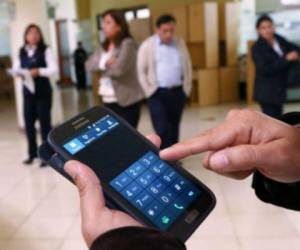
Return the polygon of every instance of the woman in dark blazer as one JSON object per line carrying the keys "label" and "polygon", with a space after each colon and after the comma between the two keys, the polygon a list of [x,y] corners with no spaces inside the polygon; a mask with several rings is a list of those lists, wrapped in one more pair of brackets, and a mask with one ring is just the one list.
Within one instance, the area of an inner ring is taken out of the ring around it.
{"label": "woman in dark blazer", "polygon": [[253,47],[252,52],[253,59],[256,67],[256,71],[254,95],[254,99],[259,102],[263,112],[271,117],[278,118],[283,114],[283,105],[286,100],[287,82],[288,71],[289,71],[291,65],[299,59],[299,47],[289,42],[282,37],[276,34],[275,33],[273,21],[269,16],[265,15],[258,19],[256,26],[259,38]]}

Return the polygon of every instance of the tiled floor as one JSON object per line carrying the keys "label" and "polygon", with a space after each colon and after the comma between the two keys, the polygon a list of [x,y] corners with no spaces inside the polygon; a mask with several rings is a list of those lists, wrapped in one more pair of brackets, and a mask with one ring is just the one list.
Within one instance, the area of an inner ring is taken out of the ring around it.
{"label": "tiled floor", "polygon": [[[0,163],[0,250],[82,250],[86,249],[80,233],[79,203],[76,189],[68,182],[49,168],[40,169],[37,163],[30,167],[22,166],[21,161],[25,158],[26,147],[24,135],[18,130],[14,106],[12,102],[2,100],[0,104],[0,150],[1,154]],[[253,191],[250,187],[251,180],[235,181],[218,176],[205,170],[201,166],[201,155],[186,160],[183,165],[214,191],[218,199],[217,207],[187,243],[188,249],[193,250],[286,250],[295,250],[300,248],[300,213],[285,210],[260,202],[255,196]],[[182,138],[187,138],[215,125],[223,119],[227,111],[234,107],[244,107],[241,104],[218,106],[199,109],[195,108],[188,108],[184,115],[182,126]],[[93,104],[90,92],[77,94],[75,90],[68,89],[63,91],[64,114],[67,118]],[[139,130],[145,135],[152,132],[149,116],[146,108],[144,108]],[[286,110],[299,110],[300,104],[287,105]]]}

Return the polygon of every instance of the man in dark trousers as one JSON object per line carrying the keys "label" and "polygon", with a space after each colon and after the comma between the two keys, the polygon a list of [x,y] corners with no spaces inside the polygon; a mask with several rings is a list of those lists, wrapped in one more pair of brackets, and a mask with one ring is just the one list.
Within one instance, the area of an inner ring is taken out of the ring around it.
{"label": "man in dark trousers", "polygon": [[148,103],[153,126],[156,132],[162,138],[162,148],[168,147],[178,142],[180,123],[186,100],[189,95],[191,90],[192,72],[191,60],[185,43],[182,38],[175,37],[176,19],[170,15],[161,15],[156,22],[156,33],[144,41],[140,47],[138,54],[138,75],[140,83],[148,99]]}
{"label": "man in dark trousers", "polygon": [[76,78],[77,84],[77,88],[80,89],[85,89],[86,87],[86,79],[85,62],[87,59],[87,53],[83,47],[82,44],[83,43],[79,41],[77,44],[77,48],[74,53],[73,58],[74,56],[75,68]]}

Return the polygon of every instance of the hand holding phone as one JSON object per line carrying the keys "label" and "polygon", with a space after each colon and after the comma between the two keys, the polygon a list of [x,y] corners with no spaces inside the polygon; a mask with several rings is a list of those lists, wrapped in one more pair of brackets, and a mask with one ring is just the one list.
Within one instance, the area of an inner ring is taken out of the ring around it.
{"label": "hand holding phone", "polygon": [[105,107],[95,107],[73,118],[52,130],[48,137],[48,145],[41,146],[39,152],[40,157],[62,175],[73,182],[77,182],[76,175],[67,174],[63,166],[67,160],[77,160],[91,168],[101,182],[102,188],[108,207],[123,211],[131,216],[142,225],[168,232],[182,241],[186,241],[213,209],[215,205],[215,197],[207,187],[181,167],[172,162],[163,161],[159,157],[158,143],[153,144],[122,119]]}
{"label": "hand holding phone", "polygon": [[[68,161],[64,167],[65,171],[71,176],[78,189],[80,198],[81,216],[83,235],[87,245],[90,247],[97,237],[108,231],[122,227],[131,226],[142,226],[140,223],[124,212],[113,210],[107,207],[105,203],[105,200],[100,182],[98,178],[95,174],[92,169],[78,161]],[[146,137],[155,145],[159,148],[161,143],[160,138],[155,135],[150,135]]]}
{"label": "hand holding phone", "polygon": [[108,231],[119,228],[129,226],[142,226],[141,224],[127,214],[121,211],[109,209],[106,205],[103,193],[99,180],[91,168],[77,161],[68,161],[65,165],[65,170],[73,179],[79,191],[80,201],[82,232],[83,236],[88,247],[90,247],[97,237]]}

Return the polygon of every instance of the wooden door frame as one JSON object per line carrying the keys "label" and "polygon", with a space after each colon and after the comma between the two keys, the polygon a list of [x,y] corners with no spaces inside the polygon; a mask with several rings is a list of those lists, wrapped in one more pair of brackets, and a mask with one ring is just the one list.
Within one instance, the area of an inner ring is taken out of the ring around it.
{"label": "wooden door frame", "polygon": [[60,36],[60,31],[59,33],[60,28],[60,24],[65,22],[66,23],[67,23],[67,19],[57,19],[59,20],[55,20],[55,25],[56,39],[57,49],[58,61],[59,71],[60,81],[61,85],[71,85],[72,83],[71,75],[70,77],[68,77],[64,76],[63,71],[63,63],[61,51]]}

